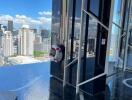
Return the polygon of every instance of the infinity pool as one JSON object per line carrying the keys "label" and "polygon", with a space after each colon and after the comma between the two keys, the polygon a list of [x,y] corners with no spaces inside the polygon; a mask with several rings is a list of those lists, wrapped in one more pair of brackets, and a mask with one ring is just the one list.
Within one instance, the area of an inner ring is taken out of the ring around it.
{"label": "infinity pool", "polygon": [[[49,92],[50,70],[50,62],[45,62],[41,63],[29,64],[21,65],[17,65],[9,67],[1,67],[0,70],[0,93],[5,92],[9,92],[15,94],[17,98],[17,100],[48,100],[49,96]],[[2,98],[4,97],[0,97],[0,99]]]}

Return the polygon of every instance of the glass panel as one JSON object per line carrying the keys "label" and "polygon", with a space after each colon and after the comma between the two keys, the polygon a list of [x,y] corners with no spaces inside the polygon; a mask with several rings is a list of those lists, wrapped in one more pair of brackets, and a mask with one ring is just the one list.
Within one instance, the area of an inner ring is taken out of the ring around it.
{"label": "glass panel", "polygon": [[131,46],[129,47],[128,48],[127,62],[127,66],[132,68],[132,60],[131,62],[132,58],[132,46]]}
{"label": "glass panel", "polygon": [[79,0],[76,0],[76,4],[75,17],[75,21],[74,30],[75,28],[74,33],[74,37],[73,41],[74,39],[73,46],[73,58],[79,57],[78,56],[79,44],[80,34],[81,20],[81,2],[83,1]]}
{"label": "glass panel", "polygon": [[68,56],[68,60],[70,60],[70,56],[71,54],[70,53],[72,49],[71,48],[71,41],[72,27],[72,22],[73,16],[72,18],[73,8],[73,0],[69,0],[69,4],[68,15],[68,30],[67,28],[68,32],[68,50],[67,54]]}
{"label": "glass panel", "polygon": [[83,34],[84,34],[83,39],[84,42],[82,43],[85,44],[81,46],[83,46],[82,49],[82,51],[84,47],[84,51],[83,53],[84,57],[82,58],[81,65],[80,78],[80,82],[83,82],[94,77],[96,77],[96,76],[101,74],[104,73],[105,65],[106,49],[107,43],[107,39],[108,31],[105,29],[100,25],[99,25],[95,19],[90,17],[85,13],[84,14],[84,18],[83,16],[85,23],[84,21],[83,26],[85,26],[87,27],[84,27]]}
{"label": "glass panel", "polygon": [[0,8],[0,83],[0,100],[49,100],[50,77],[50,63],[48,55],[50,44],[51,46],[50,39],[51,26],[52,4],[52,0],[40,0],[36,1],[32,0],[27,1],[25,0],[20,1],[16,0],[9,0],[5,1],[1,1]]}
{"label": "glass panel", "polygon": [[[100,1],[102,0],[84,0],[85,4],[84,2],[84,8],[86,11],[89,11],[96,16],[99,16],[99,11],[100,7],[99,9]],[[88,10],[88,9],[89,9],[90,10]]]}
{"label": "glass panel", "polygon": [[69,39],[68,46],[69,46],[68,53],[68,57],[70,63],[73,59],[74,59],[78,57],[79,40],[80,34],[80,23],[81,9],[81,0],[76,0],[76,2],[72,0],[70,0],[69,7],[69,13],[68,28]]}
{"label": "glass panel", "polygon": [[[31,0],[31,2],[22,1],[18,2],[14,0],[12,1],[8,1],[8,4],[6,5],[7,2],[5,1],[2,2],[2,5],[4,6],[0,6],[0,51],[0,65],[3,66],[10,66],[15,65],[22,64],[39,63],[47,60],[48,62],[49,60],[49,52],[51,41],[50,42],[51,22],[51,14],[52,16],[51,7],[51,1],[49,1],[45,2],[41,0],[35,5],[34,1]],[[44,5],[47,4],[48,7],[45,12],[44,8],[45,9]],[[26,5],[30,5],[30,10],[29,7],[29,6]],[[47,9],[49,9],[48,11],[47,13]]]}
{"label": "glass panel", "polygon": [[132,29],[128,32],[130,32],[129,43],[129,45],[132,45]]}
{"label": "glass panel", "polygon": [[61,19],[61,0],[56,0],[58,1],[54,0],[52,2],[53,7],[52,5],[52,26],[51,39],[51,44],[54,45],[61,43],[59,42],[60,40],[60,27],[61,21],[60,23]]}
{"label": "glass panel", "polygon": [[97,17],[99,14],[99,8],[100,10],[99,5],[101,0],[90,0],[90,11],[96,15]]}
{"label": "glass panel", "polygon": [[[121,29],[117,26],[114,24],[112,24],[112,31],[111,35],[111,39],[110,43],[111,41],[110,46],[109,60],[111,62],[117,62],[118,60],[118,51],[119,53],[118,49],[119,50],[118,48],[121,48],[120,45],[122,46],[122,38],[124,37],[121,36],[122,30],[123,29]],[[124,31],[123,33],[126,35],[126,34]],[[118,38],[121,37],[121,40]],[[124,42],[125,42],[125,41],[124,40]],[[122,48],[123,50],[123,47]],[[124,48],[125,50],[125,47]],[[121,51],[120,50],[120,52],[121,52]]]}
{"label": "glass panel", "polygon": [[130,16],[129,19],[128,27],[129,29],[129,33],[127,33],[131,35],[129,35],[128,46],[127,59],[127,69],[131,69],[132,71],[132,65],[131,61],[132,57],[132,16],[131,18],[132,12],[132,0],[131,3],[129,15]]}
{"label": "glass panel", "polygon": [[120,58],[124,59],[125,49],[126,40],[126,36],[121,38],[120,53],[119,54]]}
{"label": "glass panel", "polygon": [[122,11],[122,0],[115,0],[114,5],[113,19],[113,22],[120,26],[121,26],[121,17],[123,12]]}

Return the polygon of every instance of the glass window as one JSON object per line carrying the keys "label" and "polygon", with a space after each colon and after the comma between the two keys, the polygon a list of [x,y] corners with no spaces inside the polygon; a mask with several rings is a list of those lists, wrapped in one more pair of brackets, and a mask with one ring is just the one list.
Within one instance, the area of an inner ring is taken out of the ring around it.
{"label": "glass window", "polygon": [[114,12],[113,17],[113,22],[120,26],[121,26],[121,17],[123,12],[122,9],[122,0],[115,0],[114,6],[114,10],[113,14]]}
{"label": "glass window", "polygon": [[129,45],[132,45],[132,29],[128,32],[130,32],[129,43]]}
{"label": "glass window", "polygon": [[126,36],[125,36],[121,38],[120,46],[119,57],[122,59],[124,59],[125,51],[126,37]]}
{"label": "glass window", "polygon": [[[8,1],[8,5],[6,1],[1,2],[3,6],[0,6],[0,52],[0,65],[3,66],[7,66],[20,64],[39,63],[44,61],[47,59],[49,59],[49,54],[50,44],[51,20],[52,13],[51,10],[52,10],[51,6],[51,2],[50,0],[47,2],[46,3],[41,0],[38,1],[36,5],[34,2],[35,1],[30,0],[31,2],[22,1],[18,2],[15,0],[11,1]],[[59,15],[55,13],[52,15],[57,19]],[[55,24],[57,23],[56,20],[53,19],[53,23]],[[43,6],[47,3],[47,9]],[[57,10],[56,6],[55,9],[53,10]],[[55,32],[58,33],[57,29]],[[30,10],[29,8],[30,6]]]}
{"label": "glass window", "polygon": [[68,49],[67,56],[68,54],[68,59],[72,59],[70,58],[71,56],[71,50],[72,52],[71,44],[71,40],[72,42],[71,37],[73,33],[72,32],[73,26],[72,22],[73,24],[73,18],[75,18],[71,15],[73,15],[73,0],[70,0],[69,2],[68,15]]}
{"label": "glass window", "polygon": [[51,41],[52,43],[51,42],[52,45],[60,43],[59,41],[60,39],[60,27],[61,21],[60,23],[61,19],[61,0],[53,0],[52,3],[53,4],[52,9],[52,30],[51,34],[52,38],[51,36]]}
{"label": "glass window", "polygon": [[74,36],[73,43],[74,41],[73,45],[74,43],[73,50],[73,58],[79,57],[78,56],[79,43],[80,35],[80,30],[81,24],[80,19],[81,21],[81,4],[82,0],[76,0],[76,5],[75,14],[75,18],[74,31]]}
{"label": "glass window", "polygon": [[70,0],[69,7],[69,13],[68,28],[69,40],[68,45],[69,43],[68,47],[69,46],[68,52],[69,51],[68,53],[70,61],[71,61],[78,56],[79,41],[80,33],[80,23],[81,9],[81,0],[77,0],[73,1],[75,0]]}
{"label": "glass window", "polygon": [[90,11],[96,15],[97,17],[99,14],[99,8],[100,0],[90,0]]}
{"label": "glass window", "polygon": [[[84,2],[84,10],[88,11],[89,11],[96,16],[100,15],[99,14],[99,10],[100,2],[102,0],[84,0],[85,4]],[[89,9],[90,10],[88,10],[88,9]]]}
{"label": "glass window", "polygon": [[128,67],[132,67],[132,60],[131,62],[132,56],[132,46],[130,46],[129,48],[128,46],[128,50],[127,61],[127,65]]}

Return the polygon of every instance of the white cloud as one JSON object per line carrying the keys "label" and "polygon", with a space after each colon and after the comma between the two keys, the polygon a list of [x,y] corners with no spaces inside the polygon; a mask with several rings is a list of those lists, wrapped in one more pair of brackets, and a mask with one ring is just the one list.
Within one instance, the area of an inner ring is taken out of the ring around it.
{"label": "white cloud", "polygon": [[4,21],[13,20],[13,17],[9,15],[1,15],[0,17],[0,21]]}
{"label": "white cloud", "polygon": [[40,17],[38,18],[40,22],[41,21],[43,23],[51,23],[51,18],[43,17]]}
{"label": "white cloud", "polygon": [[39,15],[44,16],[51,16],[53,14],[51,12],[47,11],[43,11],[41,12],[42,11],[38,12]]}
{"label": "white cloud", "polygon": [[[19,28],[22,26],[20,25],[26,24],[36,27],[36,26],[49,27],[50,30],[51,24],[51,17],[46,17],[42,16],[35,19],[32,18],[25,15],[20,15],[18,14],[14,16],[15,17],[8,15],[1,15],[0,18],[0,23],[6,25],[7,25],[7,21],[10,20],[12,20],[14,24],[14,29],[15,27]],[[50,15],[47,11],[47,16],[49,14]]]}

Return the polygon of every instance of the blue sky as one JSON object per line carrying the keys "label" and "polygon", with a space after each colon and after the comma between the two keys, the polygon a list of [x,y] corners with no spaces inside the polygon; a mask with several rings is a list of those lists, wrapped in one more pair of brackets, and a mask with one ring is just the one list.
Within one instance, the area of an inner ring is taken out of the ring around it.
{"label": "blue sky", "polygon": [[[45,27],[48,28],[50,27],[50,25],[46,25],[46,23],[49,24],[48,22],[50,22],[51,15],[52,5],[52,0],[0,0],[0,20],[4,20],[6,19],[6,20],[10,19],[14,20],[15,25],[17,23],[18,25],[18,19],[21,20],[19,19],[24,19],[26,20],[25,23],[30,23],[30,21],[35,23],[35,22],[39,24],[40,24],[39,22],[44,22],[40,25],[44,24]],[[4,21],[2,22],[5,23]],[[17,18],[17,22],[16,20]]]}

